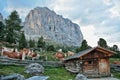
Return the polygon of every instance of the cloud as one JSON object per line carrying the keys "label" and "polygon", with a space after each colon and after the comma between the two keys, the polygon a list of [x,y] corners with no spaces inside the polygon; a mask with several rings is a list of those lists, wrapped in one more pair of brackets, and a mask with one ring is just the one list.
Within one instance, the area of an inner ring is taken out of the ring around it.
{"label": "cloud", "polygon": [[[52,2],[46,1],[47,6],[51,9],[53,10],[58,14],[62,15],[66,18],[73,18],[69,15],[71,15],[70,12],[71,12],[75,9],[74,7],[76,6],[72,7],[70,6],[73,6],[74,0],[68,0],[70,1],[64,0],[53,0]],[[67,15],[68,12],[70,13],[68,14]],[[49,4],[50,3],[52,4]]]}
{"label": "cloud", "polygon": [[113,7],[109,10],[111,14],[111,18],[118,17],[120,17],[120,5],[117,5]]}
{"label": "cloud", "polygon": [[107,5],[112,5],[113,4],[111,0],[103,0],[103,3]]}
{"label": "cloud", "polygon": [[24,22],[25,17],[26,17],[30,10],[38,6],[43,6],[46,0],[35,0],[37,1],[31,0],[25,0],[27,1],[23,0],[19,0],[21,1],[15,0],[6,0],[7,7],[6,5],[6,8],[5,6],[3,10],[9,14],[13,11],[16,10],[20,16],[20,19],[21,17]]}
{"label": "cloud", "polygon": [[[99,39],[99,35],[98,37],[95,33],[96,28],[95,30],[95,26],[91,25],[86,25],[88,26],[81,27],[81,30],[84,36],[84,39],[86,39],[89,45],[95,47],[93,46],[97,46],[97,42]],[[88,41],[88,39],[89,39],[89,40]]]}
{"label": "cloud", "polygon": [[4,11],[8,12],[9,13],[10,13],[15,10],[17,10],[17,11],[20,16],[20,18],[24,19],[27,14],[29,13],[30,9],[28,8],[23,7],[25,8],[19,8],[11,7],[7,7],[3,9],[5,10]]}
{"label": "cloud", "polygon": [[113,1],[115,0],[108,0],[108,3],[112,5],[112,6],[109,10],[111,18],[118,17],[120,17],[120,8],[118,7],[120,7],[119,3],[120,5],[120,1],[118,0]]}

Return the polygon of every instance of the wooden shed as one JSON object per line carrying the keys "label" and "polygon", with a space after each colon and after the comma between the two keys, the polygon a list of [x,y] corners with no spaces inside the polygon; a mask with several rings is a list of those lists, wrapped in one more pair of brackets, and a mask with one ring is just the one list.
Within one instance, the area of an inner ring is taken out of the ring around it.
{"label": "wooden shed", "polygon": [[96,48],[91,48],[80,52],[75,54],[75,55],[69,57],[64,60],[65,68],[69,71],[75,73],[79,73],[79,72],[87,76],[88,77],[98,77],[109,76],[111,75],[110,70],[110,64],[109,59],[112,55],[116,54],[114,52],[101,47],[94,47]]}

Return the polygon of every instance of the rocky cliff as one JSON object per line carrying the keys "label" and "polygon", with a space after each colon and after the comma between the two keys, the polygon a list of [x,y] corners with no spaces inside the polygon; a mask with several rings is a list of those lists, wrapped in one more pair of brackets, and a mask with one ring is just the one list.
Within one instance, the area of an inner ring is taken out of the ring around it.
{"label": "rocky cliff", "polygon": [[27,39],[33,39],[37,40],[39,37],[43,36],[46,41],[50,41],[62,44],[73,46],[80,46],[81,41],[82,43],[83,37],[83,36],[81,32],[80,27],[76,24],[72,22],[68,19],[63,18],[62,16],[58,15],[53,11],[52,11],[45,7],[37,7],[35,8],[29,12],[29,13],[25,19],[24,25],[24,29],[25,33]]}
{"label": "rocky cliff", "polygon": [[4,21],[3,18],[2,14],[0,12],[0,21],[4,22],[2,21]]}

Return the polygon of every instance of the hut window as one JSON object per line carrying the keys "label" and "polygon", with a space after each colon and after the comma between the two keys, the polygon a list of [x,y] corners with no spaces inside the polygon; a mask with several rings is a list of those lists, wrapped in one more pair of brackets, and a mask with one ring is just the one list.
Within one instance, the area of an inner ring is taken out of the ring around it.
{"label": "hut window", "polygon": [[92,64],[92,61],[88,61],[89,64]]}
{"label": "hut window", "polygon": [[93,63],[92,62],[90,59],[89,61],[85,61],[84,63],[85,65],[89,65]]}

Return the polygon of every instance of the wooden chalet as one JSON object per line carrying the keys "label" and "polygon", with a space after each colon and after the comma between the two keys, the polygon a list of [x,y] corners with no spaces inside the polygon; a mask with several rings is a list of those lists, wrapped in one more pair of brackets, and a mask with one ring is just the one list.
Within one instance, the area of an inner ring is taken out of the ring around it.
{"label": "wooden chalet", "polygon": [[64,60],[65,68],[69,71],[75,73],[79,73],[79,72],[83,74],[88,77],[98,77],[109,76],[111,75],[110,70],[110,64],[109,59],[112,55],[116,54],[114,52],[101,47],[94,47],[96,48],[91,48],[80,52],[75,54],[75,55],[69,57],[65,59]]}

